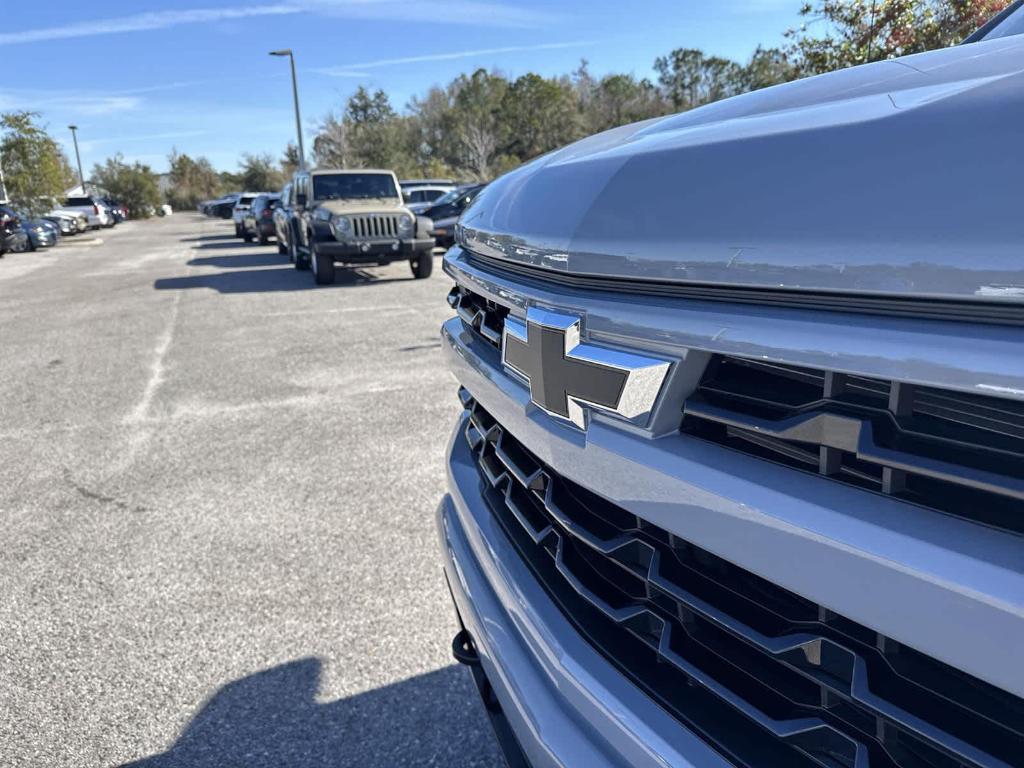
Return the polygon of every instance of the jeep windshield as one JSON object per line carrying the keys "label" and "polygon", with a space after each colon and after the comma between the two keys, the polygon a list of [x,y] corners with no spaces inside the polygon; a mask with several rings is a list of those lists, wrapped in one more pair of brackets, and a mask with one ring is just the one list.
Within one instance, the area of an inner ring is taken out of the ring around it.
{"label": "jeep windshield", "polygon": [[400,198],[393,177],[389,174],[351,173],[353,174],[329,174],[313,176],[313,195],[316,200],[350,199]]}

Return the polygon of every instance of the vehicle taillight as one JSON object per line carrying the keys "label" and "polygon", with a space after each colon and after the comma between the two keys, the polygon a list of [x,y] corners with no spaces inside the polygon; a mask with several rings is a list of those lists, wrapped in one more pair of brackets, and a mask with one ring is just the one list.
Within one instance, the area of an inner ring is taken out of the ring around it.
{"label": "vehicle taillight", "polygon": [[94,211],[94,214],[98,216],[100,213],[99,205],[94,203],[93,207]]}

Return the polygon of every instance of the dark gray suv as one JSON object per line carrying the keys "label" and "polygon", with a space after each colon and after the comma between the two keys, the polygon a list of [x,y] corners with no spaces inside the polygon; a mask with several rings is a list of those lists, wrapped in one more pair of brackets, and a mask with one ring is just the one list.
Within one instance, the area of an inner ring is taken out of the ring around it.
{"label": "dark gray suv", "polygon": [[440,334],[463,409],[449,444],[447,494],[437,512],[443,562],[462,628],[452,644],[456,658],[469,665],[511,764],[531,766],[817,768],[991,768],[1024,765],[1024,233],[1020,173],[1024,165],[1024,36],[1024,11],[1016,10],[970,44],[846,70],[766,89],[664,119],[618,128],[549,154],[489,184],[462,217],[443,268],[456,284],[448,298],[456,313]]}

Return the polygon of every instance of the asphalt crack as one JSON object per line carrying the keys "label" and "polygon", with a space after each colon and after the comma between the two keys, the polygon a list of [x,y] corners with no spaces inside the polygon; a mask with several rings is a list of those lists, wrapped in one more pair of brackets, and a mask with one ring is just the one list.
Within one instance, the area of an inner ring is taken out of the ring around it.
{"label": "asphalt crack", "polygon": [[141,505],[134,505],[120,499],[93,490],[81,484],[74,479],[69,468],[63,467],[63,476],[67,485],[77,492],[79,496],[87,500],[99,503],[104,506],[110,506],[119,510],[136,513],[147,512],[148,508]]}

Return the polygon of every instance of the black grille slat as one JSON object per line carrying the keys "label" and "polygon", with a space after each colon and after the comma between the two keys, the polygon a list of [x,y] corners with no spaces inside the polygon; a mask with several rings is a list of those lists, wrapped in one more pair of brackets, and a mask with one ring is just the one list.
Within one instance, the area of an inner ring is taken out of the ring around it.
{"label": "black grille slat", "polygon": [[504,321],[508,314],[508,309],[477,295],[456,286],[452,288],[447,298],[449,304],[458,314],[467,328],[472,331],[488,344],[498,349],[501,348]]}
{"label": "black grille slat", "polygon": [[994,397],[962,393],[755,360],[714,355],[699,386],[684,404],[682,432],[754,455],[891,495],[903,500],[1019,534],[1024,533],[1024,403]]}
{"label": "black grille slat", "polygon": [[394,239],[398,237],[398,225],[401,215],[391,214],[363,214],[352,217],[353,232],[355,239],[370,240]]}
{"label": "black grille slat", "polygon": [[[467,395],[460,395],[470,414],[465,431],[480,464],[490,506],[528,564],[581,631],[635,681],[741,765],[895,766],[917,768],[1019,765],[1024,748],[1024,706],[1019,699],[879,636],[667,533],[558,476],[542,464]],[[695,685],[711,697],[701,705],[720,719],[711,723],[688,707]],[[666,692],[669,667],[681,676],[682,700]],[[755,747],[754,758],[743,749]]]}

